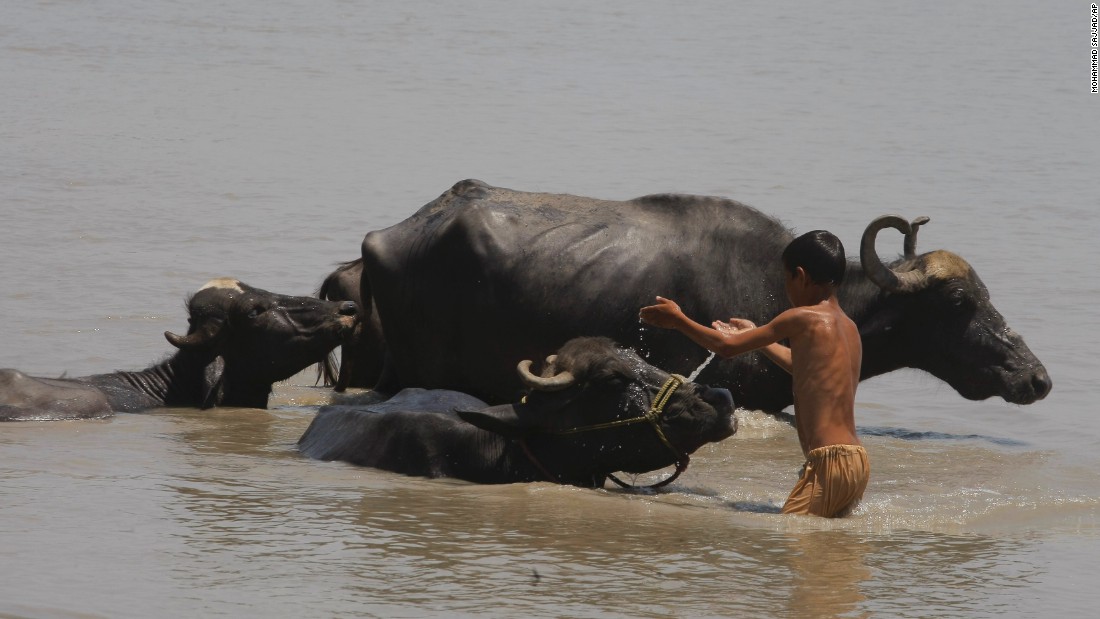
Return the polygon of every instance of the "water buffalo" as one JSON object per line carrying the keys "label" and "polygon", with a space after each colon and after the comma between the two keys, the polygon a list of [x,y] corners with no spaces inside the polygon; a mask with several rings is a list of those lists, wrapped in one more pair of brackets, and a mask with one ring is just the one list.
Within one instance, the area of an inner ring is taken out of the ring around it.
{"label": "water buffalo", "polygon": [[[522,386],[512,373],[510,359],[529,358],[577,335],[603,335],[640,350],[651,363],[686,373],[704,360],[705,351],[675,333],[640,328],[636,311],[659,295],[676,299],[687,313],[705,322],[740,315],[761,324],[787,308],[780,254],[794,234],[775,219],[741,203],[721,198],[684,195],[653,195],[620,202],[565,195],[525,193],[468,180],[459,183],[399,224],[367,234],[362,245],[362,308],[377,312],[387,341],[386,365],[378,387],[392,392],[406,386],[462,390],[494,404],[514,400]],[[859,263],[851,263],[839,296],[845,310],[859,326],[864,345],[862,379],[907,367],[923,369],[946,382],[967,399],[995,397],[1023,405],[1045,397],[1053,385],[1044,367],[993,306],[985,286],[965,260],[945,250],[916,255],[916,226],[894,216],[873,221],[863,236]],[[710,363],[700,378],[731,390],[738,406],[777,412],[791,404],[790,376],[756,353]],[[886,226],[905,233],[904,257],[885,265],[875,252],[875,236]]]}
{"label": "water buffalo", "polygon": [[0,421],[103,417],[118,412],[133,412],[163,406],[201,407],[228,406],[265,408],[273,383],[291,376],[323,358],[351,333],[357,321],[357,306],[352,302],[337,303],[310,298],[279,295],[246,285],[234,279],[222,278],[207,283],[188,300],[189,330],[183,337],[166,331],[165,336],[178,351],[167,360],[139,372],[118,372],[75,378],[37,378],[9,369],[0,370]]}
{"label": "water buffalo", "polygon": [[490,406],[472,396],[448,390],[405,389],[387,401],[367,406],[323,406],[299,441],[299,451],[310,458],[342,461],[416,476],[457,478],[479,483],[549,481],[586,487],[600,487],[616,470],[640,474],[677,463],[677,473],[686,469],[689,455],[706,443],[720,441],[737,431],[730,392],[690,383],[646,363],[633,351],[621,348],[607,338],[576,338],[563,345],[539,377],[530,372],[531,360],[519,363],[519,378],[531,391],[518,403]]}

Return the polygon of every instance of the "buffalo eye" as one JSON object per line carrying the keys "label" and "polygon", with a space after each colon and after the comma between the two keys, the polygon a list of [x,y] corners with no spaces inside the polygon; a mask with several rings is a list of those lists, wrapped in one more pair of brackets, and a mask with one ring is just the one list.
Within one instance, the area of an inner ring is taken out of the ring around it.
{"label": "buffalo eye", "polygon": [[953,288],[948,292],[948,297],[952,305],[957,308],[964,308],[972,306],[973,302],[971,298],[963,288]]}
{"label": "buffalo eye", "polygon": [[258,304],[251,307],[247,314],[247,318],[251,320],[256,318],[260,316],[265,310],[263,306]]}

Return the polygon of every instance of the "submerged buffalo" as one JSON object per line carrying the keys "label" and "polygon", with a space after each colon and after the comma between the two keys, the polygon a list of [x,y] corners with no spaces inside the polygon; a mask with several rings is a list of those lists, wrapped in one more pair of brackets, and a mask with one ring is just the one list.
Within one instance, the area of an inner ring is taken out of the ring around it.
{"label": "submerged buffalo", "polygon": [[254,288],[234,279],[213,279],[190,298],[188,306],[190,328],[185,336],[165,332],[166,339],[179,350],[165,361],[141,371],[112,373],[75,378],[38,378],[10,369],[0,370],[0,421],[35,419],[65,419],[107,416],[117,412],[134,412],[163,406],[202,407],[228,406],[266,408],[273,383],[285,379],[319,361],[349,336],[357,320],[357,306],[351,302],[336,303],[307,297],[284,296]]}
{"label": "submerged buffalo", "polygon": [[471,396],[454,391],[405,389],[387,401],[365,406],[326,406],[321,409],[299,441],[300,452],[314,459],[343,461],[415,476],[457,478],[479,483],[502,483],[544,481],[598,488],[617,471],[641,473],[676,464],[678,474],[687,467],[689,455],[706,443],[720,441],[736,432],[732,400],[727,390],[709,388],[663,372],[607,338],[579,338],[566,342],[539,377],[530,372],[531,360],[519,364],[519,378],[531,391],[518,403],[490,406]]}
{"label": "submerged buffalo", "polygon": [[[622,202],[563,195],[518,192],[470,180],[461,182],[399,224],[367,234],[362,245],[362,310],[376,314],[384,330],[386,366],[378,388],[394,391],[407,386],[460,390],[494,403],[513,401],[523,387],[512,374],[511,359],[532,357],[578,335],[603,335],[641,351],[655,365],[686,372],[703,362],[706,351],[675,333],[640,328],[636,311],[659,295],[676,299],[687,314],[704,321],[740,316],[762,324],[787,308],[780,254],[794,234],[776,220],[729,199],[683,195],[653,195]],[[1027,404],[1045,397],[1053,385],[1044,367],[993,306],[985,286],[965,259],[946,251],[915,254],[916,226],[896,216],[873,221],[863,236],[859,264],[851,264],[838,298],[859,327],[864,346],[862,379],[910,366],[932,373],[969,400],[999,396],[1012,403]],[[756,353],[712,362],[700,377],[707,382],[729,388],[739,406],[776,412],[791,404],[790,376]],[[885,265],[875,252],[875,236],[886,226],[905,233],[904,257]]]}

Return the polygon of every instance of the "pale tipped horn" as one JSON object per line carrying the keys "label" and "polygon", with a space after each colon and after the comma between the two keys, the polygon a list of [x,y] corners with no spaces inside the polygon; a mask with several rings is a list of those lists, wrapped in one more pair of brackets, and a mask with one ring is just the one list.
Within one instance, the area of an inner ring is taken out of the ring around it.
{"label": "pale tipped horn", "polygon": [[886,215],[873,220],[866,229],[861,239],[860,260],[866,274],[871,281],[887,291],[905,293],[914,292],[926,286],[929,280],[926,274],[918,270],[902,272],[895,271],[886,266],[879,257],[875,246],[876,238],[879,231],[888,227],[896,229],[906,235],[906,250],[915,250],[916,228],[927,222],[927,218],[914,219],[915,227],[903,218],[895,215]]}
{"label": "pale tipped horn", "polygon": [[904,246],[904,255],[907,260],[915,257],[915,252],[917,237],[917,232],[919,227],[929,222],[930,218],[926,216],[921,216],[910,222],[910,232],[905,235]]}
{"label": "pale tipped horn", "polygon": [[531,371],[532,360],[523,360],[517,365],[517,369],[524,384],[536,390],[549,391],[554,391],[564,389],[572,385],[575,380],[574,376],[569,371],[562,371],[551,377],[545,377],[535,376]]}

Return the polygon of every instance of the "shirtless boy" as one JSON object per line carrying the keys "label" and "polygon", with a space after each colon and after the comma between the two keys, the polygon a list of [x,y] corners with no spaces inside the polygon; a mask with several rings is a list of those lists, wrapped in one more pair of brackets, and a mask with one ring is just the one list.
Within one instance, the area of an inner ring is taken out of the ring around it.
{"label": "shirtless boy", "polygon": [[[728,322],[714,321],[711,329],[688,318],[674,301],[657,296],[657,304],[640,309],[640,320],[653,326],[678,330],[698,344],[725,358],[759,349],[776,364],[792,375],[796,428],[806,462],[798,482],[782,508],[783,513],[810,514],[828,517],[845,516],[861,499],[869,478],[869,460],[855,432],[854,401],[860,373],[862,347],[857,327],[842,311],[835,293],[845,274],[846,261],[841,241],[827,231],[813,231],[800,236],[788,245],[782,256],[786,274],[786,291],[793,306],[759,328],[747,319],[731,318]],[[778,343],[787,339],[790,347]]]}

